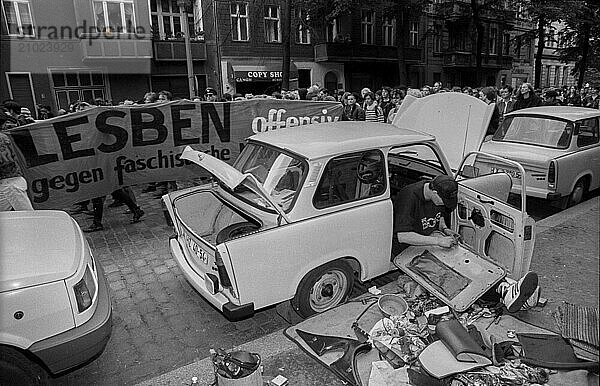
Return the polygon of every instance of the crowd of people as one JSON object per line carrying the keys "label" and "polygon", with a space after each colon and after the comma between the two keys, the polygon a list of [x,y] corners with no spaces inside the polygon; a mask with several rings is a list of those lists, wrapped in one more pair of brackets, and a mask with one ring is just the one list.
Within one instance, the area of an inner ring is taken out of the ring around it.
{"label": "crowd of people", "polygon": [[[574,86],[537,90],[529,83],[523,83],[514,89],[509,84],[498,87],[444,87],[442,82],[435,82],[432,86],[426,85],[418,89],[404,86],[392,87],[385,86],[375,91],[365,87],[359,92],[340,90],[332,92],[317,84],[302,89],[274,91],[269,95],[236,94],[226,93],[220,98],[218,93],[213,87],[207,87],[201,96],[195,97],[192,101],[224,102],[266,98],[273,99],[325,101],[340,102],[343,106],[342,120],[355,121],[386,122],[391,124],[404,98],[408,95],[419,98],[432,94],[448,92],[457,92],[479,98],[486,103],[496,105],[487,134],[493,134],[506,113],[528,107],[543,106],[577,106],[600,109],[600,91],[598,86],[587,83],[579,90]],[[10,139],[3,131],[20,126],[35,122],[30,110],[13,100],[5,100],[0,107],[0,210],[31,210],[32,206],[27,195],[27,184],[16,161],[14,149]],[[97,106],[115,105],[111,101],[100,99],[73,102],[67,110],[61,109],[54,113],[49,106],[37,106],[37,118],[40,120],[84,110]],[[93,223],[83,231],[92,232],[103,229],[102,220],[104,197],[98,197],[91,200],[77,203],[70,213],[86,212],[93,216]],[[128,213],[132,214],[131,222],[135,223],[140,221],[145,212],[137,205],[132,189],[125,187],[112,193],[113,201],[109,206],[113,207],[127,205]],[[151,103],[169,102],[176,99],[170,91],[165,90],[158,92],[148,92],[140,99],[128,98],[116,104],[125,106]],[[153,197],[160,198],[169,191],[178,189],[174,180],[148,184],[142,189],[142,193],[153,193]],[[92,211],[87,207],[92,203]]]}

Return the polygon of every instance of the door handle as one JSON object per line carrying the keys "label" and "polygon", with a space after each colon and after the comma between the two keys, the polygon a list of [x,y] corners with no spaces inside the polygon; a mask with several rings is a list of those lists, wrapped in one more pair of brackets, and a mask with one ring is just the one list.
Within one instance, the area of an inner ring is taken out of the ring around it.
{"label": "door handle", "polygon": [[481,195],[477,195],[477,197],[480,202],[480,203],[485,204],[489,204],[494,205],[494,201],[492,200],[487,200],[483,198],[482,197]]}

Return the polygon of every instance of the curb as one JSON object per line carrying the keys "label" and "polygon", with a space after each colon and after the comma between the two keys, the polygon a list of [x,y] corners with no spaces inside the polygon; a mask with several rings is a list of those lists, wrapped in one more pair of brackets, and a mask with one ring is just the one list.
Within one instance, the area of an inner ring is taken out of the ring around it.
{"label": "curb", "polygon": [[535,223],[536,234],[541,233],[572,219],[580,216],[584,213],[594,210],[598,211],[600,206],[600,196],[596,196],[581,203],[575,206],[562,211],[541,220]]}
{"label": "curb", "polygon": [[[211,358],[209,356],[203,359],[173,370],[169,372],[136,384],[138,386],[169,385],[190,385],[192,377],[198,377],[198,385],[212,385],[214,381],[214,370]],[[283,335],[283,330],[279,330],[250,342],[245,343],[228,351],[244,350],[250,352],[256,352],[261,354],[261,360],[264,364],[270,358],[285,352],[290,351],[299,347]]]}

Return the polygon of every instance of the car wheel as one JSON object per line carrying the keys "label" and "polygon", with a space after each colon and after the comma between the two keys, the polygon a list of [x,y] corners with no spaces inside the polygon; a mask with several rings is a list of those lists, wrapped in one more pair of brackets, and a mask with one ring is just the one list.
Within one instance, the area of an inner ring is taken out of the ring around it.
{"label": "car wheel", "polygon": [[241,236],[245,234],[259,229],[258,225],[248,222],[242,222],[238,223],[232,224],[224,228],[217,234],[216,241],[217,245],[233,238]]}
{"label": "car wheel", "polygon": [[345,302],[353,286],[354,280],[354,275],[350,266],[344,261],[338,260],[316,268],[311,271],[301,280],[296,294],[292,301],[292,305],[299,315],[305,318],[315,314],[323,312]]}
{"label": "car wheel", "polygon": [[579,204],[582,200],[583,202],[583,198],[587,191],[587,185],[584,179],[579,179],[581,180],[578,180],[574,187],[572,192],[569,197],[568,206],[570,207]]}
{"label": "car wheel", "polygon": [[48,373],[40,366],[28,358],[23,354],[17,350],[10,347],[0,347],[0,385],[48,385]]}

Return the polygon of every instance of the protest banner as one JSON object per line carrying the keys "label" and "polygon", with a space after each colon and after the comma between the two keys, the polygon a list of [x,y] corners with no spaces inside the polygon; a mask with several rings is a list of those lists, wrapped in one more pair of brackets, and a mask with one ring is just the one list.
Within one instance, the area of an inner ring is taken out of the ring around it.
{"label": "protest banner", "polygon": [[342,112],[342,106],[335,102],[298,101],[267,99],[255,99],[246,101],[214,103],[184,100],[143,105],[98,107],[16,128],[8,132],[14,144],[18,159],[28,183],[29,194],[35,209],[60,209],[76,202],[108,194],[121,187],[151,182],[195,178],[201,171],[199,167],[179,157],[187,144],[231,164],[238,155],[246,138],[256,133],[314,123],[338,121]]}

